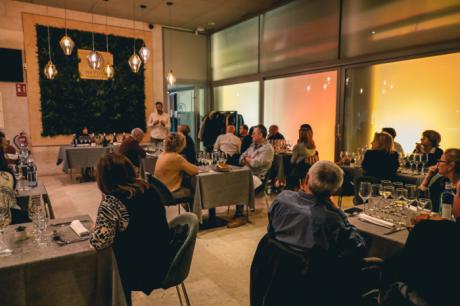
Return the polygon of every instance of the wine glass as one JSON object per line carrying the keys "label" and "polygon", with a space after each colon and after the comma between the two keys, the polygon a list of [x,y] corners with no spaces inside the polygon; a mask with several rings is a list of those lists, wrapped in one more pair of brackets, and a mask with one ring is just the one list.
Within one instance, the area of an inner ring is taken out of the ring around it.
{"label": "wine glass", "polygon": [[12,254],[12,250],[8,248],[7,242],[6,242],[4,237],[5,235],[5,230],[7,227],[11,222],[11,215],[10,208],[8,204],[8,201],[1,199],[0,204],[0,256],[8,256]]}
{"label": "wine glass", "polygon": [[410,154],[409,159],[410,166],[411,172],[412,174],[416,174],[416,169],[414,169],[415,161],[415,155],[417,154]]}
{"label": "wine glass", "polygon": [[361,182],[360,184],[359,191],[359,195],[363,201],[363,205],[365,205],[365,204],[371,195],[371,183],[369,182]]}
{"label": "wine glass", "polygon": [[416,185],[410,184],[406,184],[405,187],[407,190],[408,196],[407,194],[407,199],[409,202],[409,204],[412,204],[417,198],[417,190]]}
{"label": "wine glass", "polygon": [[407,189],[403,188],[396,188],[396,194],[395,198],[398,200],[406,200],[408,196],[408,192]]}
{"label": "wine glass", "polygon": [[421,156],[422,170],[422,174],[425,173],[426,166],[425,166],[428,162],[428,157],[429,157],[427,153],[423,153]]}
{"label": "wine glass", "polygon": [[32,220],[34,227],[33,233],[35,242],[40,246],[46,244],[46,239],[44,236],[44,232],[46,231],[47,223],[47,216],[45,207],[40,195],[35,195],[30,198],[28,211],[29,213],[29,218]]}
{"label": "wine glass", "polygon": [[421,154],[414,154],[414,158],[415,170],[415,174],[419,174],[419,166],[421,163]]}

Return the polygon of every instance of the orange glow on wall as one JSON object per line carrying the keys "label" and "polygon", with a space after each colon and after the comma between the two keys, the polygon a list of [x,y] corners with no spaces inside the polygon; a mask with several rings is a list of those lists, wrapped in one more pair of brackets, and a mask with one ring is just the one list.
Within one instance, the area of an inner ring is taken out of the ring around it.
{"label": "orange glow on wall", "polygon": [[370,100],[372,106],[371,121],[372,132],[380,129],[385,126],[390,126],[396,129],[398,135],[396,139],[403,147],[406,153],[413,150],[416,142],[420,141],[421,133],[427,129],[433,129],[442,134],[441,147],[445,149],[453,147],[460,148],[460,92],[459,88],[460,78],[458,71],[460,64],[460,53],[451,54],[385,64],[376,65],[371,68],[371,89]]}
{"label": "orange glow on wall", "polygon": [[313,129],[315,142],[320,155],[320,159],[325,160],[334,160],[335,133],[336,111],[336,89],[337,75],[336,71],[326,72],[272,80],[265,81],[264,123],[267,127],[273,124],[280,126],[280,131],[293,146],[296,142],[298,137],[298,130],[301,124],[307,123],[311,125]]}

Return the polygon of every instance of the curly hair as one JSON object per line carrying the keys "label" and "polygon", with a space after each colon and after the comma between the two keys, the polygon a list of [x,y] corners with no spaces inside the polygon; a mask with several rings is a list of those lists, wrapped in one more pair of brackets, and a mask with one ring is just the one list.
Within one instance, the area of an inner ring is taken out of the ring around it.
{"label": "curly hair", "polygon": [[185,146],[185,138],[183,134],[181,133],[171,132],[164,140],[164,144],[165,152],[180,152]]}

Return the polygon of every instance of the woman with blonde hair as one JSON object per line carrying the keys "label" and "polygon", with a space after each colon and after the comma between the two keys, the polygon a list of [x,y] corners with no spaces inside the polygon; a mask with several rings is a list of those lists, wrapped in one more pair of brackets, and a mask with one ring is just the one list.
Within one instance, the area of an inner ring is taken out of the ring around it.
{"label": "woman with blonde hair", "polygon": [[164,207],[157,192],[149,185],[136,177],[133,165],[125,156],[117,153],[111,153],[101,157],[97,165],[97,185],[102,193],[102,200],[99,206],[95,227],[89,242],[98,250],[112,247],[116,258],[121,279],[128,305],[131,305],[131,291],[142,291],[149,295],[153,289],[159,288],[164,278],[172,258],[170,243],[171,238]]}
{"label": "woman with blonde hair", "polygon": [[170,133],[164,140],[164,152],[160,154],[156,163],[155,168],[154,176],[158,179],[172,192],[174,197],[177,198],[192,197],[192,189],[182,186],[183,179],[185,174],[191,176],[197,175],[199,171],[198,167],[187,161],[179,152],[181,152],[185,146],[185,136],[181,133]]}
{"label": "woman with blonde hair", "polygon": [[393,139],[391,135],[385,132],[375,132],[372,144],[372,149],[367,151],[364,156],[362,163],[362,167],[364,171],[364,175],[374,177],[381,179],[387,179],[392,180],[396,175],[397,170],[399,167],[398,153],[393,150]]}

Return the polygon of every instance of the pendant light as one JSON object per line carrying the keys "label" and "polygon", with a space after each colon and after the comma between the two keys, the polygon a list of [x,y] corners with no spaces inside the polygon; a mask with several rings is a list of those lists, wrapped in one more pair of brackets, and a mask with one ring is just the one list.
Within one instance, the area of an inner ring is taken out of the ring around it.
{"label": "pendant light", "polygon": [[50,37],[49,21],[48,16],[48,6],[47,9],[47,28],[48,42],[48,46],[49,60],[47,64],[44,69],[44,73],[47,79],[52,80],[55,78],[58,73],[57,69],[56,68],[51,59]]}
{"label": "pendant light", "polygon": [[65,10],[64,8],[65,16],[65,34],[60,40],[59,44],[65,55],[69,56],[72,52],[75,45],[74,41],[69,37],[67,33],[66,10],[66,4],[67,2],[65,0]]}
{"label": "pendant light", "polygon": [[[104,72],[108,79],[112,79],[114,77],[115,71],[113,67],[110,63],[107,63],[104,67]],[[108,17],[107,4],[108,0],[104,0],[106,3],[106,8],[105,6],[106,12],[105,26],[106,38],[106,52],[109,53],[108,32],[107,34],[107,21]]]}
{"label": "pendant light", "polygon": [[[98,70],[102,67],[103,63],[104,62],[102,57],[95,49],[94,35],[94,31],[92,31],[92,50],[88,56],[87,55],[87,60],[89,67],[93,70]],[[92,27],[94,30],[93,19],[93,11],[91,14],[91,19]]]}
{"label": "pendant light", "polygon": [[[170,68],[169,72],[166,77],[166,79],[169,85],[174,85],[176,81],[172,68]],[[170,1],[166,2],[166,3],[169,9],[169,21],[171,24],[171,7],[173,4],[174,3]],[[170,52],[169,50],[170,58],[170,62],[172,62],[172,58],[171,51]],[[171,43],[169,43],[169,49],[171,50]]]}
{"label": "pendant light", "polygon": [[128,63],[131,69],[134,73],[136,73],[140,70],[142,63],[141,58],[136,54],[135,45],[136,40],[135,35],[135,0],[133,0],[133,53],[130,58],[129,57]]}
{"label": "pendant light", "polygon": [[[143,31],[143,45],[141,49],[139,50],[139,54],[142,59],[145,65],[150,56],[150,50],[146,47],[145,40],[145,36]],[[144,5],[140,5],[140,7],[142,10],[146,8],[146,6]]]}

